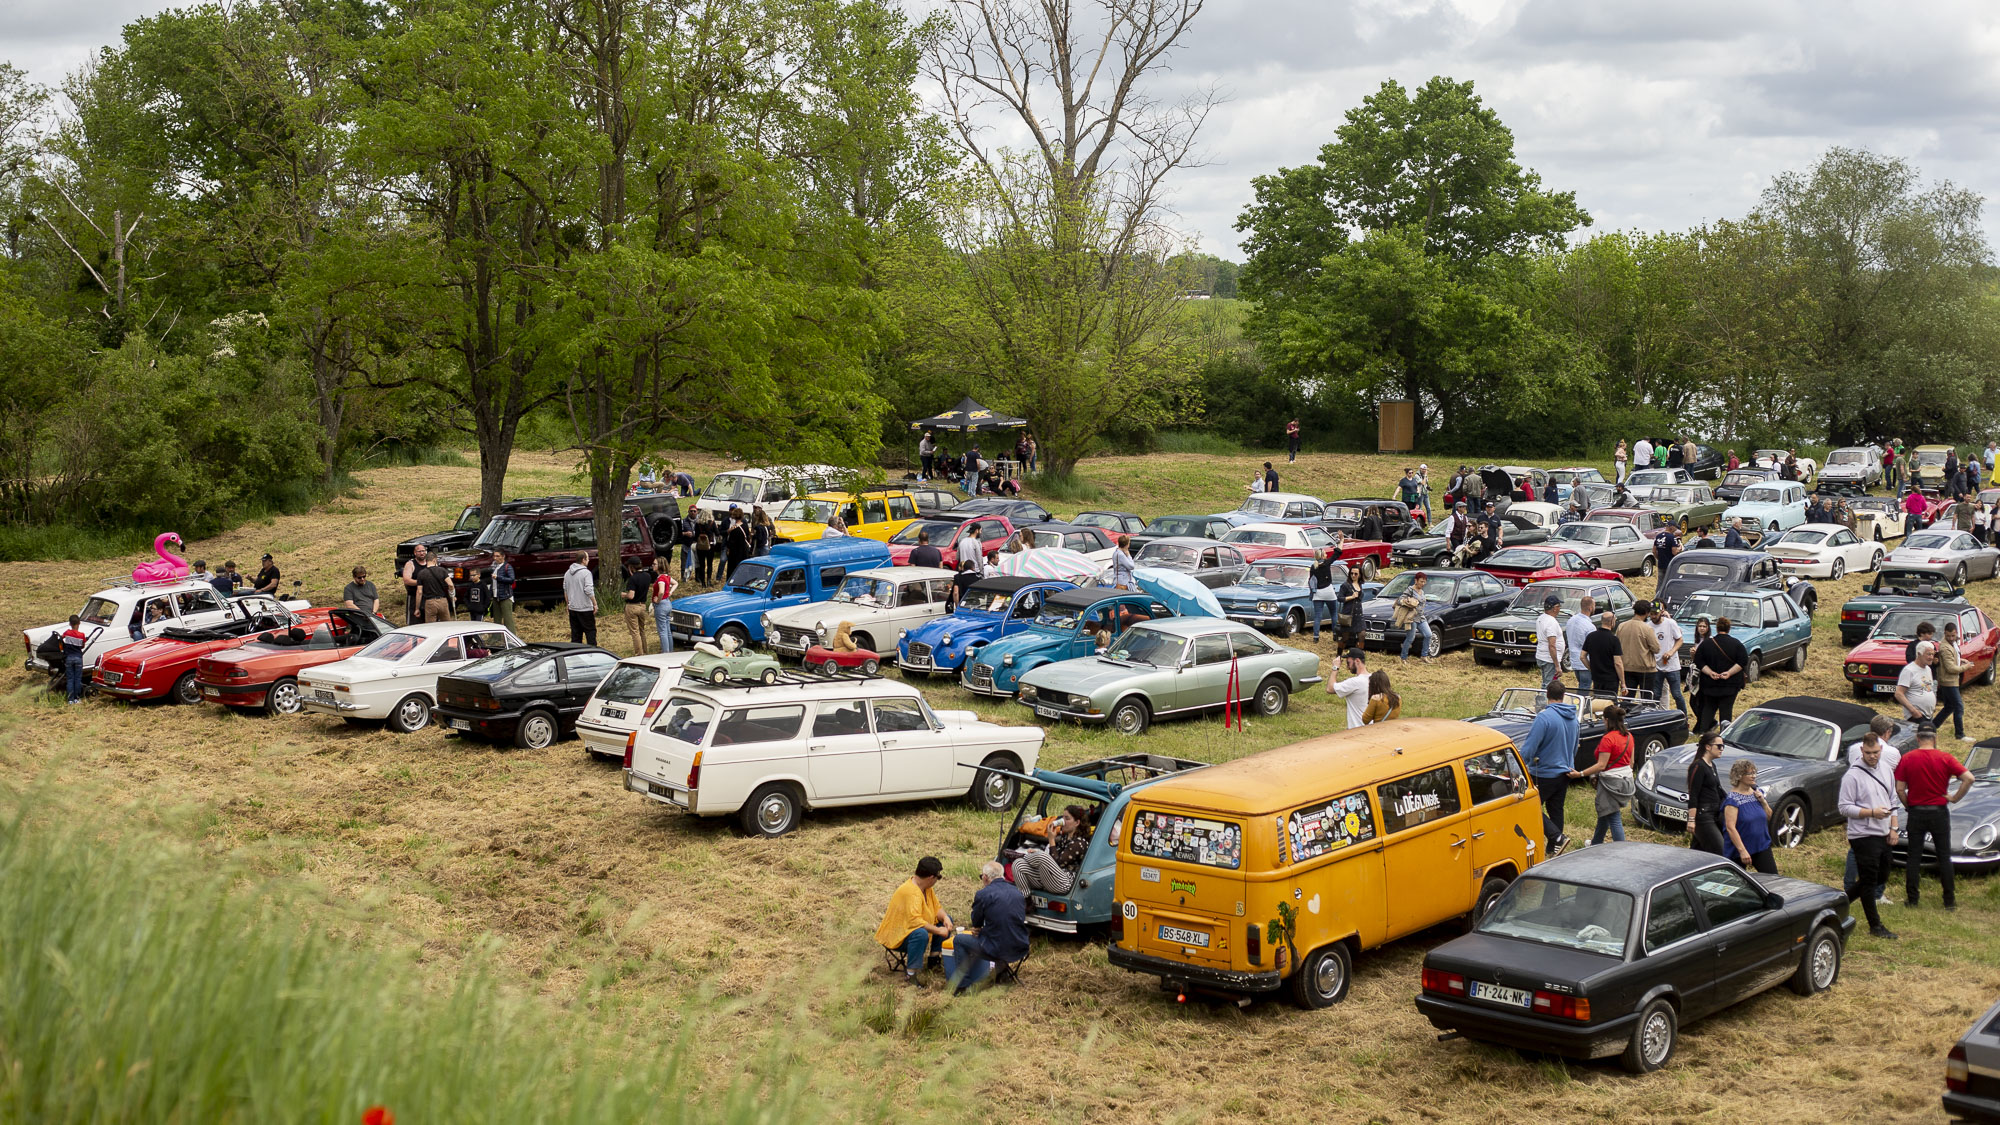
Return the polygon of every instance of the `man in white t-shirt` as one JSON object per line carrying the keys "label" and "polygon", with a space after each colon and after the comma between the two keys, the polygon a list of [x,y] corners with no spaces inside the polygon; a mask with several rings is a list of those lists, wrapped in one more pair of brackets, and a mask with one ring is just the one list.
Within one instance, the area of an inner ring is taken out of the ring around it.
{"label": "man in white t-shirt", "polygon": [[[1327,691],[1342,698],[1346,706],[1348,730],[1363,726],[1363,715],[1367,704],[1369,675],[1365,662],[1365,652],[1359,648],[1350,648],[1340,657],[1333,675],[1329,678]],[[1342,669],[1348,673],[1346,680],[1339,677]]]}
{"label": "man in white t-shirt", "polygon": [[962,567],[966,560],[976,560],[981,558],[981,541],[973,532],[974,525],[967,524],[955,545],[956,565]]}
{"label": "man in white t-shirt", "polygon": [[1561,675],[1566,649],[1566,634],[1556,615],[1561,603],[1560,595],[1550,594],[1544,598],[1542,611],[1536,620],[1536,663],[1541,675],[1541,685],[1544,691]]}
{"label": "man in white t-shirt", "polygon": [[1568,653],[1568,669],[1576,675],[1579,698],[1588,698],[1592,688],[1592,678],[1583,650],[1583,642],[1596,627],[1596,605],[1593,596],[1586,594],[1581,597],[1578,612],[1572,614],[1565,625],[1565,641]]}
{"label": "man in white t-shirt", "polygon": [[1894,695],[1897,702],[1904,707],[1907,717],[1918,721],[1930,719],[1936,710],[1936,680],[1932,665],[1936,658],[1936,646],[1927,640],[1916,645],[1913,660],[1904,667],[1898,678]]}
{"label": "man in white t-shirt", "polygon": [[[1861,739],[1849,745],[1847,753],[1849,765],[1862,765],[1864,748],[1871,740],[1879,745],[1881,754],[1876,768],[1881,774],[1893,778],[1895,768],[1900,759],[1900,752],[1889,740],[1895,729],[1894,720],[1879,714],[1870,721],[1870,728]],[[1855,887],[1858,881],[1858,866],[1850,849],[1844,876],[1844,886]],[[1886,871],[1883,883],[1877,886],[1877,899],[1882,903],[1893,901],[1886,897]],[[1893,785],[1889,798],[1900,824],[1903,811],[1893,792]]]}
{"label": "man in white t-shirt", "polygon": [[1659,642],[1660,650],[1655,677],[1654,695],[1657,701],[1664,702],[1670,692],[1677,708],[1687,710],[1681,687],[1681,670],[1680,651],[1684,636],[1683,630],[1672,616],[1666,612],[1662,604],[1656,601],[1653,605],[1650,619]]}
{"label": "man in white t-shirt", "polygon": [[1653,451],[1653,446],[1649,439],[1641,437],[1634,447],[1634,470],[1652,467]]}

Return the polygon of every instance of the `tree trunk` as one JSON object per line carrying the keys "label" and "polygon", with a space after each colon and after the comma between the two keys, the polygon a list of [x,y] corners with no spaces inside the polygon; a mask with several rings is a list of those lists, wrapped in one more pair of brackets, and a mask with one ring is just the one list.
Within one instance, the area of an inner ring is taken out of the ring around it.
{"label": "tree trunk", "polygon": [[632,460],[624,454],[596,453],[590,457],[591,496],[598,549],[597,584],[600,605],[613,605],[622,614],[624,577],[622,563],[622,535],[626,493],[628,489]]}

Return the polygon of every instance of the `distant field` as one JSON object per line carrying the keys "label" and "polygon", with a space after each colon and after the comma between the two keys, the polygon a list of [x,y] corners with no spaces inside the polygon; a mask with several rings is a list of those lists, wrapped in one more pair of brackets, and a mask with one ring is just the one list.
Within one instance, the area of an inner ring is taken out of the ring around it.
{"label": "distant field", "polygon": [[[1430,932],[1361,957],[1351,998],[1332,1011],[1306,1014],[1274,1001],[1239,1009],[1173,1004],[1149,980],[1112,969],[1099,942],[1038,940],[1022,984],[959,1002],[891,987],[871,938],[886,895],[926,852],[946,859],[946,905],[962,914],[1004,823],[950,802],[812,814],[797,834],[777,842],[746,841],[723,824],[676,815],[620,790],[617,770],[588,761],[573,741],[541,752],[503,750],[429,730],[407,737],[306,716],[278,722],[193,708],[53,704],[15,671],[16,690],[0,700],[0,763],[11,791],[37,783],[107,836],[144,826],[302,889],[300,920],[363,943],[379,937],[421,948],[423,962],[453,967],[490,942],[503,987],[623,1028],[673,1019],[680,1000],[709,989],[734,1007],[700,1032],[693,1089],[734,1076],[780,1032],[785,1056],[816,1066],[828,1114],[1016,1121],[1435,1121],[1937,1120],[1944,1050],[2000,988],[2000,881],[1962,880],[1959,911],[1887,909],[1900,943],[1858,938],[1835,991],[1806,1001],[1779,991],[1691,1027],[1667,1071],[1635,1080],[1608,1064],[1572,1066],[1463,1042],[1440,1043],[1411,1003],[1421,954],[1447,935]],[[323,510],[238,528],[190,551],[247,565],[267,549],[318,598],[331,597],[357,561],[384,572],[395,540],[443,525],[476,490],[476,468],[420,467],[364,471],[362,493]],[[1286,487],[1329,497],[1387,495],[1407,456],[1305,455],[1295,467],[1265,453],[1237,461],[1182,454],[1092,459],[1079,468],[1109,506],[1149,515],[1233,508],[1264,459],[1276,461]],[[1072,727],[1052,729],[1043,762],[1057,766],[1133,747],[1217,762],[1337,728],[1340,712],[1314,692],[1281,717],[1229,735],[1214,720],[1165,724],[1136,742]],[[1530,674],[1476,668],[1462,650],[1431,666],[1387,664],[1410,715],[1466,717]],[[54,620],[137,557],[91,565],[0,565],[0,617],[11,629]],[[1844,696],[1832,620],[1859,579],[1821,585],[1820,637],[1805,674],[1769,674],[1743,702],[1799,693]],[[1835,831],[1779,858],[1786,873],[1836,884],[1844,848]],[[567,464],[532,455],[519,459],[507,491],[522,494],[574,487]],[[934,685],[933,702],[1020,724],[1024,710]],[[1969,690],[1972,731],[2000,730],[2000,693]],[[528,636],[567,637],[560,614],[524,614]],[[2000,583],[1980,583],[1973,600],[2000,615]],[[623,626],[607,615],[600,639],[624,652]],[[1572,801],[1571,829],[1588,822],[1587,793]],[[688,469],[702,480],[722,462],[690,456]],[[1438,486],[1452,467],[1431,463]]]}

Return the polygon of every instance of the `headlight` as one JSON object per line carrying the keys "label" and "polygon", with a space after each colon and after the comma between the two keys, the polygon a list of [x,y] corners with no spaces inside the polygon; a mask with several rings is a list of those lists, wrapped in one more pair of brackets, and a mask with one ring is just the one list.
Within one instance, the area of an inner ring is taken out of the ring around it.
{"label": "headlight", "polygon": [[901,641],[907,640],[909,635],[909,631],[905,629],[906,630],[899,630],[898,636],[898,640]]}
{"label": "headlight", "polygon": [[817,635],[823,638],[828,635],[829,629],[825,623],[821,623],[814,628]]}
{"label": "headlight", "polygon": [[1024,685],[1020,690],[1020,699],[1024,702],[1034,702],[1038,697],[1038,692],[1037,688],[1031,685]]}
{"label": "headlight", "polygon": [[1866,668],[1865,664],[1855,663],[1849,663],[1845,665],[1845,671],[1850,674],[1855,674],[1864,672]]}
{"label": "headlight", "polygon": [[1015,658],[1012,654],[1008,654],[1003,657],[1003,665],[1007,667],[1012,667],[1015,663]]}
{"label": "headlight", "polygon": [[953,643],[953,638],[951,634],[946,633],[941,636],[940,641],[942,646],[947,647]]}
{"label": "headlight", "polygon": [[1650,759],[1641,766],[1638,775],[1638,783],[1649,789],[1654,788],[1657,774],[1657,762]]}
{"label": "headlight", "polygon": [[1262,601],[1257,604],[1258,613],[1266,615],[1270,615],[1275,613],[1277,609],[1276,604],[1270,601]]}
{"label": "headlight", "polygon": [[761,618],[761,625],[764,631],[768,634],[773,628],[772,620],[768,614],[764,614]]}
{"label": "headlight", "polygon": [[1986,848],[1994,843],[1996,836],[2000,836],[2000,827],[1992,823],[1987,823],[1974,828],[1968,835],[1965,842],[1968,849],[1976,851]]}

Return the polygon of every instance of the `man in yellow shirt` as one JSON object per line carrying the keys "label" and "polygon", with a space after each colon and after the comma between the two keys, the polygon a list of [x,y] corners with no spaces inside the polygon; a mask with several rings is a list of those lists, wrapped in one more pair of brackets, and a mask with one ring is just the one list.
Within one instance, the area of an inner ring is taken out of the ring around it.
{"label": "man in yellow shirt", "polygon": [[943,941],[953,933],[951,920],[942,909],[934,889],[941,877],[942,865],[936,857],[925,856],[918,862],[914,876],[902,884],[893,892],[876,935],[878,943],[888,949],[903,949],[906,961],[906,983],[915,984],[929,956],[942,956]]}

